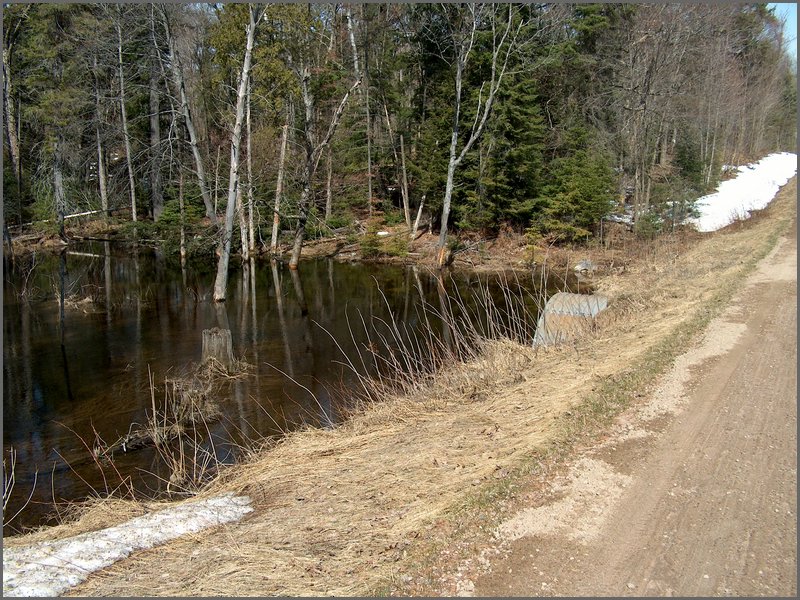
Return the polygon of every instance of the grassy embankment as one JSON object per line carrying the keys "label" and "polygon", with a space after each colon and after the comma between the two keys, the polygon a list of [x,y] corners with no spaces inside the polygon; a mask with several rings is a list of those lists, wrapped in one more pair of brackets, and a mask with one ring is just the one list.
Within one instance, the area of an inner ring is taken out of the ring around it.
{"label": "grassy embankment", "polygon": [[[250,495],[257,510],[239,524],[191,536],[135,556],[93,576],[73,591],[77,595],[354,595],[413,592],[415,584],[429,575],[435,553],[476,527],[491,528],[501,517],[499,508],[527,476],[555,467],[578,445],[599,434],[621,410],[646,393],[676,357],[696,340],[706,324],[720,312],[741,281],[795,220],[796,179],[790,181],[769,208],[750,220],[709,236],[661,239],[629,258],[597,250],[594,260],[607,268],[597,276],[597,291],[610,295],[610,308],[599,317],[597,330],[572,345],[540,351],[507,342],[489,344],[483,356],[441,371],[416,393],[375,404],[335,430],[307,430],[290,434],[280,444],[225,472],[202,495],[231,491]],[[67,536],[141,512],[145,506],[116,501],[99,504],[79,521],[11,542]]]}

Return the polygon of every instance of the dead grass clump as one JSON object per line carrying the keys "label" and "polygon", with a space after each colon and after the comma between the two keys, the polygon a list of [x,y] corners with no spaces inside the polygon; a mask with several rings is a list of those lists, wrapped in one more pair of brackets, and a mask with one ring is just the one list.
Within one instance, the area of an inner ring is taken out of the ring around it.
{"label": "dead grass clump", "polygon": [[253,366],[243,361],[236,360],[230,371],[216,361],[211,360],[199,365],[190,365],[186,370],[186,375],[164,379],[163,399],[159,404],[156,400],[156,388],[154,380],[150,380],[151,411],[145,424],[140,426],[133,424],[127,433],[109,445],[97,436],[92,450],[93,458],[113,466],[115,454],[136,451],[149,446],[155,447],[159,459],[167,468],[169,475],[165,483],[167,496],[181,495],[186,496],[194,494],[215,477],[220,465],[211,442],[210,424],[220,419],[223,415],[218,399],[218,388],[232,380],[247,376]]}
{"label": "dead grass clump", "polygon": [[234,358],[230,368],[226,368],[223,364],[213,358],[197,365],[191,365],[187,368],[193,379],[209,384],[223,380],[232,380],[249,377],[255,370],[255,365],[249,363],[243,359]]}

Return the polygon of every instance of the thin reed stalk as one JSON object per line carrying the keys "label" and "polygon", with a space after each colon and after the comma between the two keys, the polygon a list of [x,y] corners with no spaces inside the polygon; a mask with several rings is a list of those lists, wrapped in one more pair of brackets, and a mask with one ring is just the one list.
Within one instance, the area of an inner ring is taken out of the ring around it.
{"label": "thin reed stalk", "polygon": [[[349,334],[354,350],[348,354],[334,335],[318,322],[313,323],[329,335],[343,356],[339,363],[355,376],[358,385],[338,390],[340,404],[353,409],[396,395],[414,395],[433,383],[447,367],[476,360],[485,355],[487,348],[502,342],[531,346],[538,315],[547,299],[546,271],[532,272],[530,283],[526,285],[515,272],[511,278],[501,273],[496,282],[480,277],[463,292],[452,279],[447,280],[437,275],[438,306],[433,305],[424,295],[418,273],[414,270],[420,297],[414,306],[416,325],[401,321],[376,281],[376,286],[386,308],[387,316],[366,316],[359,311],[357,319],[353,321],[346,315]],[[366,340],[358,344],[357,339]]]}

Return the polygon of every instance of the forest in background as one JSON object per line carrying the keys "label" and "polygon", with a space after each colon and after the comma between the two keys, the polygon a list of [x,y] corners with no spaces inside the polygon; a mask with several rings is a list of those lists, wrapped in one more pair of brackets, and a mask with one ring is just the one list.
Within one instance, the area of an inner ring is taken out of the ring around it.
{"label": "forest in background", "polygon": [[11,4],[3,7],[4,215],[8,227],[41,220],[64,237],[64,216],[93,210],[127,219],[133,235],[162,240],[168,249],[178,252],[177,227],[186,228],[185,252],[218,261],[223,298],[229,253],[276,252],[279,243],[292,245],[294,267],[305,239],[390,225],[418,226],[420,218],[438,230],[442,263],[449,232],[493,234],[506,227],[548,242],[583,242],[597,233],[602,217],[627,210],[638,233],[649,236],[682,221],[698,196],[716,186],[726,165],[740,165],[772,151],[796,151],[796,63],[788,54],[782,23],[765,4],[204,4]]}

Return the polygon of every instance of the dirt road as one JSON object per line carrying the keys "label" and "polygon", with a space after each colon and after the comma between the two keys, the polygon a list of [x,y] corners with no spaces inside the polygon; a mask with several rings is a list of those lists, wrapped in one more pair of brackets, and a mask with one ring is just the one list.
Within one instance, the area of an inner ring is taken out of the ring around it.
{"label": "dirt road", "polygon": [[609,438],[578,456],[565,476],[554,482],[543,503],[519,511],[498,529],[496,545],[484,549],[477,563],[481,567],[465,573],[458,589],[462,595],[496,596],[667,595],[699,596],[722,595],[797,595],[796,556],[797,508],[796,493],[797,442],[796,231],[788,238],[784,238],[747,281],[724,314],[712,322],[700,344],[677,360],[674,367],[648,401],[622,414]]}

